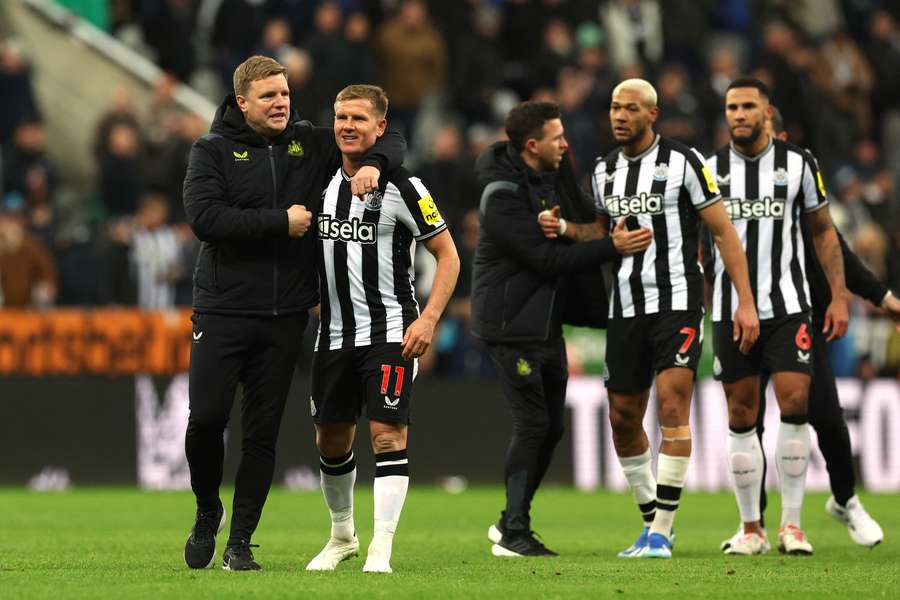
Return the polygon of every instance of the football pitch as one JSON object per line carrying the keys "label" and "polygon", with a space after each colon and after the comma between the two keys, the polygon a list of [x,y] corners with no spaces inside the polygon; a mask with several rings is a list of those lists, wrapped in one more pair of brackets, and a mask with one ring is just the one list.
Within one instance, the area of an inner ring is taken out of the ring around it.
{"label": "football pitch", "polygon": [[[357,489],[356,512],[362,555],[342,563],[334,573],[306,573],[304,567],[326,541],[329,521],[320,493],[273,490],[253,541],[261,545],[254,553],[265,571],[254,573],[223,572],[220,556],[228,528],[220,536],[215,569],[200,571],[187,570],[180,555],[193,518],[191,493],[143,492],[132,489],[100,488],[44,493],[8,488],[0,489],[0,598],[350,598],[488,598],[497,599],[587,597],[643,598],[648,597],[900,597],[900,509],[897,495],[862,495],[865,505],[886,531],[886,542],[871,551],[852,544],[844,527],[824,513],[825,494],[807,495],[803,526],[816,550],[813,557],[782,556],[775,550],[762,557],[725,557],[718,552],[719,541],[732,534],[738,521],[734,499],[728,494],[685,493],[676,521],[677,537],[673,560],[618,559],[615,555],[638,534],[639,517],[629,495],[605,492],[584,494],[564,487],[540,490],[533,511],[534,525],[548,546],[561,554],[557,558],[505,559],[492,557],[485,532],[503,503],[501,488],[473,488],[455,495],[430,487],[411,487],[395,541],[391,575],[362,574],[365,549],[372,535],[372,488]],[[768,513],[774,521],[778,516],[778,496],[774,496]],[[230,513],[230,491],[223,496]]]}

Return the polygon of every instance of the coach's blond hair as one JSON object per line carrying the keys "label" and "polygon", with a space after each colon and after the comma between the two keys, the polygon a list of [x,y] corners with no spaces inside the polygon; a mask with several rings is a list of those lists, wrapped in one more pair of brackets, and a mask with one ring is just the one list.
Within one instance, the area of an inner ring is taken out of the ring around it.
{"label": "coach's blond hair", "polygon": [[335,106],[339,103],[351,100],[358,99],[368,100],[371,104],[378,118],[381,119],[385,118],[388,110],[389,101],[387,95],[381,87],[367,84],[354,84],[343,88],[337,95],[335,99]]}
{"label": "coach's blond hair", "polygon": [[653,86],[646,80],[637,78],[632,78],[620,82],[614,89],[612,95],[614,96],[624,90],[633,91],[637,92],[640,96],[642,103],[651,108],[657,106],[658,97],[657,92]]}
{"label": "coach's blond hair", "polygon": [[246,96],[252,81],[262,80],[274,75],[284,74],[287,71],[285,67],[270,57],[255,55],[247,59],[236,68],[233,74],[233,85],[235,95]]}

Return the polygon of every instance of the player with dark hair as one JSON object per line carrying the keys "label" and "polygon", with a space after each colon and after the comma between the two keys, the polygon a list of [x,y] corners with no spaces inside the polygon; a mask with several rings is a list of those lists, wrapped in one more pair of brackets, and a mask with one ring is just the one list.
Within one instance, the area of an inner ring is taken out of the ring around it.
{"label": "player with dark hair", "polygon": [[[829,341],[845,335],[849,321],[842,255],[817,165],[805,150],[769,136],[765,124],[771,113],[768,88],[754,78],[738,78],[729,85],[725,98],[725,116],[733,141],[707,160],[718,180],[730,216],[740,236],[750,270],[750,281],[761,323],[760,338],[748,355],[739,352],[730,338],[729,309],[735,299],[734,289],[714,248],[707,253],[713,266],[714,375],[723,382],[729,411],[728,460],[743,525],[742,534],[734,539],[725,552],[731,554],[757,555],[769,550],[768,539],[760,523],[759,498],[763,467],[762,451],[756,433],[761,371],[770,372],[781,414],[776,456],[782,499],[782,515],[779,532],[779,550],[791,554],[811,554],[813,550],[800,524],[810,448],[808,405],[815,332],[830,332]],[[810,316],[811,303],[806,266],[806,243],[799,230],[806,226],[833,296],[814,332]]]}
{"label": "player with dark hair", "polygon": [[[823,269],[812,247],[809,229],[803,221],[800,228],[804,238],[806,269],[812,302],[812,372],[808,405],[809,423],[816,432],[819,446],[826,463],[832,495],[826,503],[826,512],[847,526],[850,537],[857,544],[868,547],[875,546],[883,540],[883,531],[876,521],[869,515],[854,492],[855,480],[850,436],[840,403],[830,362],[827,353],[827,343],[821,333],[826,308],[830,302],[831,294]],[[855,255],[838,231],[849,291],[882,309],[895,323],[900,323],[900,302]],[[760,379],[760,399],[756,430],[761,444],[763,434],[766,403],[765,392],[771,373],[763,370]],[[787,141],[783,120],[776,106],[772,106],[771,117],[767,122],[768,134],[777,139]],[[765,488],[766,461],[763,453],[763,465],[760,483],[760,525],[764,527],[764,513],[767,503]],[[722,543],[722,550],[726,552],[743,531],[742,526],[736,535]]]}
{"label": "player with dark hair", "polygon": [[[622,253],[641,251],[650,243],[650,233],[643,229],[627,232],[620,226],[611,237],[574,245],[562,235],[567,226],[595,220],[590,200],[579,187],[566,155],[568,148],[558,106],[550,102],[527,101],[511,110],[505,123],[509,141],[493,144],[477,158],[476,174],[483,189],[480,206],[482,230],[474,258],[472,301],[473,334],[484,342],[497,367],[503,391],[512,413],[513,431],[505,462],[506,504],[499,521],[488,529],[494,555],[507,557],[555,555],[531,531],[530,506],[564,431],[563,421],[568,373],[562,323],[602,327],[606,321],[606,294],[598,266]],[[555,216],[552,240],[544,236],[536,218],[542,213]]]}

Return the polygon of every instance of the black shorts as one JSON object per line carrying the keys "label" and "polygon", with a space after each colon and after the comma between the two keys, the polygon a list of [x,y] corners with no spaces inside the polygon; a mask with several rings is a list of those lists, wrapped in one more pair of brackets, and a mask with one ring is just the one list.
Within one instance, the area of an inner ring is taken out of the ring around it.
{"label": "black shorts", "polygon": [[417,359],[402,359],[400,343],[385,343],[346,349],[316,351],[313,358],[310,403],[311,414],[315,423],[355,422],[360,418],[364,405],[368,419],[373,421],[409,424],[413,382],[417,369]]}
{"label": "black shorts", "polygon": [[785,372],[800,372],[808,375],[812,375],[812,335],[810,317],[806,314],[796,314],[760,321],[760,336],[747,355],[740,353],[738,344],[733,341],[733,323],[729,321],[714,322],[714,375],[716,379],[725,383],[732,383],[748,376],[758,376],[763,370],[770,373]]}
{"label": "black shorts", "polygon": [[703,329],[703,312],[699,311],[675,311],[625,318],[610,318],[608,325],[606,355],[606,386],[608,390],[621,393],[636,393],[650,388],[655,374],[672,367],[684,367],[696,371],[702,351]]}

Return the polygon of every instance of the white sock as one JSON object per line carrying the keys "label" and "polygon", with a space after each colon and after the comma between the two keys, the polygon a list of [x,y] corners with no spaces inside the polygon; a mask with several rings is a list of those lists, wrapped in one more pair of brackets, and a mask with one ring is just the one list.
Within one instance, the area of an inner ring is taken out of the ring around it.
{"label": "white sock", "polygon": [[633,493],[634,498],[641,512],[645,526],[649,526],[654,520],[656,509],[656,493],[657,483],[652,471],[652,456],[649,447],[643,454],[632,457],[618,457],[626,479]]}
{"label": "white sock", "polygon": [[730,429],[727,442],[728,462],[742,523],[760,521],[760,503],[763,457],[755,426],[748,431],[737,433]]}
{"label": "white sock", "polygon": [[661,452],[658,459],[657,509],[655,517],[650,529],[650,533],[658,533],[670,537],[675,514],[679,504],[681,492],[684,486],[690,457],[678,457],[665,454]]}
{"label": "white sock", "polygon": [[782,515],[781,524],[782,528],[789,523],[799,526],[804,495],[810,450],[810,436],[807,422],[799,425],[782,421],[779,426],[776,450],[776,462],[782,497]]}
{"label": "white sock", "polygon": [[406,496],[409,483],[407,450],[379,453],[375,455],[376,469],[374,484],[374,529],[376,538],[392,537],[397,527]]}
{"label": "white sock", "polygon": [[320,477],[323,494],[331,515],[332,524],[330,537],[343,540],[351,540],[355,532],[353,516],[353,494],[356,477],[355,458],[352,451],[345,456],[334,458],[320,457]]}

